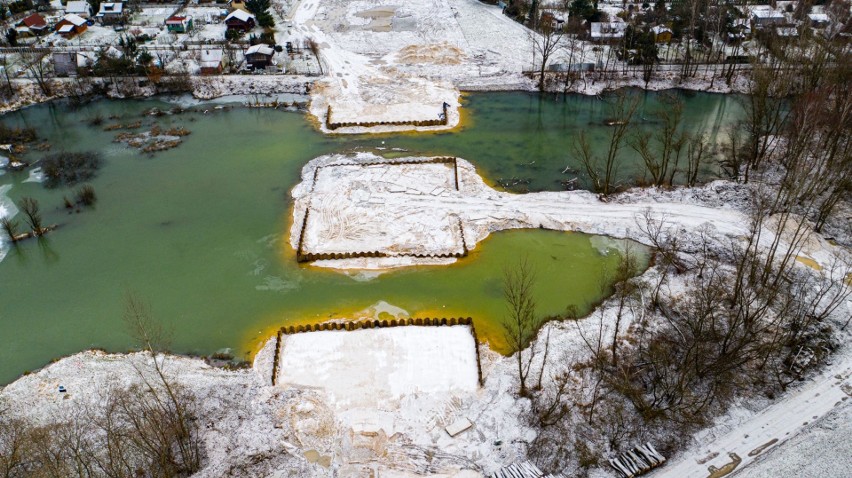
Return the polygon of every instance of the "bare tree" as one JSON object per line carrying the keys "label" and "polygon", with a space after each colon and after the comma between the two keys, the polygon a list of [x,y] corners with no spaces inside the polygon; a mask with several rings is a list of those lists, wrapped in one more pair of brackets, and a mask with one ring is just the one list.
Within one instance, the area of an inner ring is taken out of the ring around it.
{"label": "bare tree", "polygon": [[0,226],[4,231],[11,242],[16,242],[17,238],[17,234],[18,222],[10,217],[4,217],[0,219]]}
{"label": "bare tree", "polygon": [[631,147],[642,157],[646,171],[650,175],[652,184],[656,186],[672,185],[674,177],[678,170],[679,159],[683,148],[687,141],[687,135],[683,130],[682,122],[683,102],[676,94],[664,94],[661,98],[661,107],[656,111],[652,113],[654,117],[661,125],[652,132],[637,132],[628,141]]}
{"label": "bare tree", "polygon": [[[144,371],[138,370],[143,383],[138,393],[116,395],[114,405],[128,420],[137,437],[134,442],[139,449],[162,470],[163,476],[183,476],[192,474],[200,469],[202,457],[197,427],[194,396],[172,382],[163,368],[164,354],[168,336],[162,325],[152,317],[149,306],[129,292],[125,299],[124,320],[131,334],[149,355],[156,380],[152,381]],[[141,395],[147,398],[134,401],[132,397]],[[143,417],[155,417],[150,421],[144,421]]]}
{"label": "bare tree", "polygon": [[49,77],[50,68],[49,63],[46,59],[47,53],[32,49],[21,52],[21,60],[25,63],[25,68],[33,79],[35,80],[41,91],[46,96],[52,95],[52,88]]}
{"label": "bare tree", "polygon": [[611,129],[610,139],[606,155],[602,156],[594,153],[586,135],[584,131],[580,132],[576,141],[572,146],[572,156],[580,162],[591,180],[593,189],[605,196],[615,192],[618,166],[618,155],[623,144],[633,116],[639,104],[639,97],[620,91],[611,107],[611,114],[607,122]]}
{"label": "bare tree", "polygon": [[535,335],[539,322],[536,316],[536,304],[533,292],[536,275],[528,259],[524,257],[516,263],[506,267],[503,272],[503,295],[507,309],[507,318],[503,323],[504,335],[507,342],[516,353],[519,383],[519,394],[527,397],[527,379],[535,354],[535,347],[529,347],[528,351],[524,353]]}
{"label": "bare tree", "polygon": [[38,201],[29,197],[22,197],[18,204],[21,211],[25,216],[26,220],[35,236],[39,236],[43,233],[42,220]]}
{"label": "bare tree", "polygon": [[528,37],[533,46],[533,63],[537,65],[539,72],[539,78],[538,87],[540,91],[544,91],[545,87],[545,73],[547,65],[553,54],[560,45],[564,37],[563,33],[560,29],[556,28],[549,22],[545,22],[541,27],[539,32],[529,31]]}
{"label": "bare tree", "polygon": [[320,55],[320,45],[314,38],[310,38],[305,41],[307,41],[307,46],[314,56],[317,62],[320,73],[320,75],[324,75],[322,63]]}

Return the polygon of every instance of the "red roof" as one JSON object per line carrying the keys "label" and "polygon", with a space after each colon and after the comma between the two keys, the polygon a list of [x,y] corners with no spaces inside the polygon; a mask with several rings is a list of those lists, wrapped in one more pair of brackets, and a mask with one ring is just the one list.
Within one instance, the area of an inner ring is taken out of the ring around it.
{"label": "red roof", "polygon": [[36,28],[41,27],[46,27],[47,23],[44,18],[37,13],[33,13],[33,14],[23,19],[22,22],[24,25],[31,28],[36,27]]}
{"label": "red roof", "polygon": [[187,19],[185,18],[187,17],[179,16],[173,16],[169,18],[168,18],[166,22],[167,23],[180,23]]}

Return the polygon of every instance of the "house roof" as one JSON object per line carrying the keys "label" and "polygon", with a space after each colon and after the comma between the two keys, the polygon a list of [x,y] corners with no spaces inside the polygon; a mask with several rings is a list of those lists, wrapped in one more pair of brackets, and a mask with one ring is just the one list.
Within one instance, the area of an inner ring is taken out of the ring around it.
{"label": "house roof", "polygon": [[235,10],[226,17],[225,22],[232,19],[236,19],[243,22],[247,22],[250,19],[254,20],[254,15],[253,15],[241,10]]}
{"label": "house roof", "polygon": [[34,13],[21,20],[21,23],[27,27],[37,29],[41,29],[47,27],[47,23],[43,17],[37,13]]}
{"label": "house roof", "polygon": [[268,45],[261,43],[250,47],[246,50],[245,55],[253,54],[262,54],[268,56],[274,55],[274,49]]}
{"label": "house roof", "polygon": [[76,14],[78,13],[82,13],[89,14],[90,10],[88,2],[84,1],[78,1],[68,1],[65,8],[65,13],[72,13]]}
{"label": "house roof", "polygon": [[203,67],[207,63],[212,63],[214,64],[209,66],[217,66],[224,56],[224,53],[222,49],[201,49],[200,61]]}
{"label": "house roof", "polygon": [[656,35],[658,35],[662,33],[672,33],[671,29],[665,26],[655,26],[651,28],[652,32]]}
{"label": "house roof", "polygon": [[818,22],[830,22],[830,18],[827,14],[823,13],[810,13],[812,14],[808,14],[808,16],[811,21]]}
{"label": "house roof", "polygon": [[767,19],[785,19],[783,13],[782,13],[770,8],[757,8],[752,11],[752,16],[756,18]]}
{"label": "house roof", "polygon": [[165,23],[168,24],[183,24],[183,23],[191,20],[193,18],[190,16],[173,16],[169,18],[168,18]]}
{"label": "house roof", "polygon": [[79,16],[75,14],[68,14],[63,17],[61,21],[66,21],[75,26],[81,26],[86,24],[86,20]]}
{"label": "house roof", "polygon": [[109,14],[122,14],[123,8],[123,3],[117,2],[116,3],[110,2],[105,3],[101,3],[97,16],[103,16]]}
{"label": "house roof", "polygon": [[68,33],[73,31],[75,26],[70,24],[66,24],[62,26],[58,29],[59,34],[60,33]]}

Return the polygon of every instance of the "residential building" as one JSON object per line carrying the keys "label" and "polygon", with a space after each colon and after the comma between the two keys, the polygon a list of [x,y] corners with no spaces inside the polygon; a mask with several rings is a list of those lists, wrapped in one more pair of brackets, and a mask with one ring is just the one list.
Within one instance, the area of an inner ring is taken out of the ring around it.
{"label": "residential building", "polygon": [[228,30],[241,30],[245,32],[252,30],[256,24],[255,16],[241,10],[234,10],[225,18],[225,23]]}
{"label": "residential building", "polygon": [[73,1],[68,1],[64,9],[66,14],[74,14],[79,16],[82,18],[87,19],[91,17],[91,8],[90,4],[86,1],[81,1],[75,0]]}
{"label": "residential building", "polygon": [[65,38],[70,38],[82,34],[88,28],[87,21],[79,16],[74,14],[66,14],[55,26],[55,31],[61,36]]}
{"label": "residential building", "polygon": [[624,37],[627,26],[627,24],[623,22],[592,22],[590,25],[590,36],[593,41],[605,41],[618,40]]}
{"label": "residential building", "polygon": [[263,69],[272,65],[272,60],[275,53],[274,49],[268,45],[262,43],[249,47],[245,53],[246,63],[253,69]]}
{"label": "residential building", "polygon": [[200,66],[201,74],[205,75],[214,74],[221,74],[225,65],[225,58],[224,51],[220,48],[206,48],[201,50],[200,61],[199,60]]}
{"label": "residential building", "polygon": [[191,16],[173,16],[164,21],[169,32],[178,33],[186,33],[193,28],[193,20]]}

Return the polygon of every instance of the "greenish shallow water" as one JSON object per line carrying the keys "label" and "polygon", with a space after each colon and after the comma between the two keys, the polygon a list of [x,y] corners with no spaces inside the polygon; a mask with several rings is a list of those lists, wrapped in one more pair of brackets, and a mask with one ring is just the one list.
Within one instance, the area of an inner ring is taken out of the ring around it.
{"label": "greenish shallow water", "polygon": [[[533,95],[508,93],[469,96],[466,101],[466,124],[460,131],[439,134],[328,138],[316,132],[302,114],[281,111],[236,109],[155,118],[161,126],[182,125],[193,131],[179,148],[148,157],[112,141],[115,133],[85,125],[95,115],[122,117],[115,121],[156,120],[140,114],[149,107],[169,108],[159,100],[97,102],[75,111],[59,105],[43,105],[1,118],[5,123],[32,126],[58,150],[100,150],[106,163],[92,182],[100,199],[95,209],[68,215],[61,204],[69,189],[46,190],[39,183],[25,182],[29,173],[1,175],[0,187],[12,185],[9,195],[14,201],[26,195],[39,199],[47,222],[62,225],[42,241],[30,240],[12,249],[0,265],[0,383],[11,381],[23,371],[39,367],[53,358],[94,346],[122,352],[132,346],[121,319],[124,295],[128,290],[150,302],[155,315],[173,329],[173,351],[204,354],[230,347],[239,358],[249,351],[274,328],[286,323],[340,316],[384,300],[418,315],[474,316],[481,336],[498,342],[503,306],[500,295],[500,272],[504,265],[525,253],[537,267],[540,280],[536,291],[541,314],[559,314],[571,303],[585,310],[602,297],[602,272],[615,266],[619,256],[606,240],[592,236],[536,230],[502,232],[492,236],[458,264],[447,267],[407,268],[364,282],[334,272],[297,264],[287,243],[290,209],[288,192],[297,182],[300,169],[313,157],[332,152],[375,147],[400,148],[427,154],[452,154],[472,160],[489,179],[515,175],[531,177],[530,189],[557,189],[571,129],[599,121],[604,112],[596,98],[571,97],[565,102],[540,101]],[[713,125],[729,121],[731,98],[700,94],[688,99],[688,107],[706,112],[694,124]]]}

